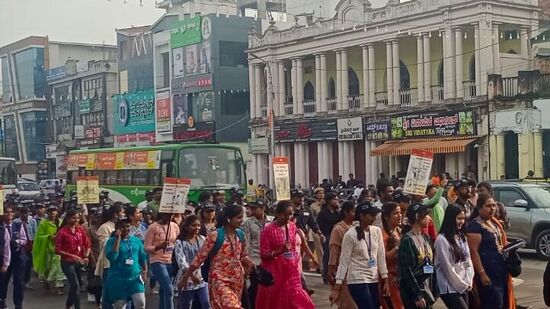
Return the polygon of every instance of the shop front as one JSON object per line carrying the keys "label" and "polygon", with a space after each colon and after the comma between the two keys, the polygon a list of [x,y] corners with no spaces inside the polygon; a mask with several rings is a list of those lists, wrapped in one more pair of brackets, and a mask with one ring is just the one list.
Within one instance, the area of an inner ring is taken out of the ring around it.
{"label": "shop front", "polygon": [[475,118],[475,112],[471,110],[463,110],[459,111],[447,111],[406,114],[392,116],[388,120],[368,122],[364,127],[368,142],[366,147],[371,156],[368,165],[370,169],[371,178],[377,179],[379,173],[384,172],[386,176],[399,178],[405,176],[412,149],[419,149],[431,151],[435,154],[432,173],[437,174],[448,173],[453,178],[459,178],[467,171],[477,172],[478,159],[477,144],[473,142],[478,139]]}

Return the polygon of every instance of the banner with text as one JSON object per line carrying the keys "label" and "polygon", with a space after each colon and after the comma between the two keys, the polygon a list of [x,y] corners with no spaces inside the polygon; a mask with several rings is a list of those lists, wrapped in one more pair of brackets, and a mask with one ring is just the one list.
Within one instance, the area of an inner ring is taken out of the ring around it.
{"label": "banner with text", "polygon": [[172,118],[171,97],[169,91],[163,91],[156,94],[155,114],[156,116],[155,129],[156,135],[155,139],[159,142],[168,141],[172,140]]}
{"label": "banner with text", "polygon": [[425,150],[413,149],[411,154],[408,168],[403,191],[405,194],[419,195],[423,196],[425,194],[428,183],[430,176],[433,160],[433,153]]}
{"label": "banner with text", "polygon": [[391,139],[414,138],[434,137],[461,136],[476,135],[476,128],[473,110],[471,110],[457,112],[431,112],[416,114],[410,114],[391,117]]}
{"label": "banner with text", "polygon": [[190,188],[191,183],[191,179],[181,178],[165,178],[161,200],[159,206],[159,212],[164,213],[185,213],[187,206],[187,201],[188,195]]}
{"label": "banner with text", "polygon": [[290,200],[290,184],[289,165],[289,161],[287,157],[273,157],[273,168],[274,178],[276,193],[276,200]]}
{"label": "banner with text", "polygon": [[337,120],[338,138],[339,141],[344,141],[363,140],[363,124],[362,126],[363,121],[361,117],[357,117],[355,118],[346,118]]}
{"label": "banner with text", "polygon": [[77,195],[79,204],[99,204],[99,176],[77,176]]}

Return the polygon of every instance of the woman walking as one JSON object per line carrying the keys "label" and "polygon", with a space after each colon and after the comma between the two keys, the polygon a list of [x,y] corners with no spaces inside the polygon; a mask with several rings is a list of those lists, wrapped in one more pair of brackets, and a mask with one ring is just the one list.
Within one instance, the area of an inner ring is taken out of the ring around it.
{"label": "woman walking", "polygon": [[130,299],[135,309],[145,309],[145,288],[144,283],[147,273],[147,257],[142,242],[137,237],[129,235],[131,226],[129,220],[125,219],[117,222],[114,234],[107,242],[105,251],[106,255],[110,262],[110,266],[106,282],[106,289],[107,293],[103,296],[111,303],[113,303],[115,309],[124,309]]}
{"label": "woman walking", "polygon": [[145,249],[150,255],[150,263],[152,272],[160,286],[159,293],[159,309],[173,309],[173,297],[174,289],[171,276],[172,272],[172,253],[174,249],[176,240],[179,233],[179,228],[177,224],[171,221],[171,214],[167,213],[158,213],[159,220],[151,225],[148,230],[145,240]]}
{"label": "woman walking", "polygon": [[483,193],[478,196],[476,207],[472,214],[467,228],[469,249],[471,253],[471,257],[475,271],[475,281],[482,308],[507,309],[516,309],[511,277],[506,266],[503,251],[504,246],[508,243],[505,232],[501,225],[494,216],[497,205],[493,198],[488,193]]}
{"label": "woman walking", "polygon": [[125,211],[126,216],[130,221],[130,231],[129,235],[137,237],[143,243],[145,239],[146,231],[147,233],[147,228],[145,224],[143,224],[143,217],[142,213],[140,209],[136,207],[128,207]]}
{"label": "woman walking", "polygon": [[79,282],[81,267],[88,264],[88,258],[90,251],[90,243],[85,231],[77,224],[80,220],[80,213],[73,209],[69,209],[66,213],[64,220],[55,238],[56,249],[56,253],[61,256],[61,268],[69,283],[69,292],[65,308],[70,309],[73,305],[75,309],[80,309]]}
{"label": "woman walking", "polygon": [[[335,276],[340,262],[340,257],[342,244],[345,233],[351,228],[352,228],[356,213],[355,204],[351,201],[347,201],[342,204],[341,212],[343,217],[341,221],[335,225],[331,233],[329,243],[330,253],[327,276],[329,282],[333,287],[336,282]],[[351,296],[347,287],[347,283],[344,281],[341,287],[340,297],[337,304],[339,309],[356,309],[357,307]]]}
{"label": "woman walking", "polygon": [[301,239],[298,233],[298,227],[290,220],[293,216],[293,209],[292,204],[288,201],[279,201],[276,208],[276,217],[275,221],[267,225],[260,236],[260,252],[262,266],[273,275],[274,285],[268,287],[260,285],[258,290],[258,294],[256,300],[256,308],[284,309],[285,308],[298,308],[302,309],[315,308],[312,300],[306,291],[302,286],[299,262],[301,259],[298,252],[297,243]]}
{"label": "woman walking", "polygon": [[453,309],[468,309],[468,291],[472,288],[474,272],[471,261],[469,248],[465,236],[465,226],[466,216],[464,212],[461,208],[452,205],[447,207],[444,216],[440,231],[435,243],[435,265],[437,273],[437,282],[441,298],[447,307]]}
{"label": "woman walking", "polygon": [[432,246],[429,237],[421,231],[427,228],[430,220],[429,213],[429,208],[419,203],[410,206],[406,215],[409,224],[403,228],[403,235],[401,239],[398,251],[398,267],[400,278],[399,282],[400,288],[400,295],[405,308],[431,308],[436,301],[437,295],[437,286],[435,280],[434,258]]}
{"label": "woman walking", "polygon": [[[200,225],[200,221],[197,216],[192,215],[187,217],[183,223],[182,228],[175,245],[175,257],[179,268],[177,273],[175,282],[179,283],[183,275],[189,267],[189,265],[195,258],[199,250],[203,245],[205,241],[205,236],[199,235]],[[178,309],[191,309],[191,304],[195,308],[207,309],[210,308],[207,283],[203,280],[200,269],[191,274],[191,281],[186,283],[182,283],[178,293],[179,297],[179,302]]]}
{"label": "woman walking", "polygon": [[57,232],[59,224],[58,212],[56,206],[51,206],[48,208],[46,218],[42,219],[38,228],[33,245],[33,266],[38,275],[39,278],[45,280],[48,287],[53,284],[57,290],[58,295],[63,295],[63,281],[65,277],[61,268],[61,257],[56,253],[55,242],[55,235]]}
{"label": "woman walking", "polygon": [[356,214],[357,219],[359,219],[360,225],[349,230],[344,236],[342,244],[342,250],[339,267],[336,276],[336,283],[333,289],[330,297],[331,303],[337,302],[340,296],[342,282],[347,279],[347,286],[354,301],[358,308],[363,309],[377,309],[380,307],[379,300],[379,283],[380,281],[384,297],[389,295],[389,288],[387,280],[388,274],[383,239],[381,229],[373,225],[377,216],[382,210],[369,202],[365,202],[357,207]]}
{"label": "woman walking", "polygon": [[222,227],[208,235],[206,241],[189,267],[180,280],[180,288],[186,285],[191,277],[200,266],[209,258],[211,259],[208,286],[211,308],[216,309],[241,309],[241,296],[243,291],[245,270],[247,272],[254,266],[247,254],[245,248],[244,232],[238,228],[241,226],[244,220],[244,211],[241,206],[234,204],[224,208],[224,213],[221,219]]}
{"label": "woman walking", "polygon": [[400,296],[399,278],[398,271],[398,252],[401,236],[401,230],[400,226],[402,221],[402,214],[400,205],[394,202],[383,204],[382,209],[382,219],[383,227],[382,234],[384,242],[384,246],[386,251],[386,263],[388,270],[388,278],[390,293],[390,297],[382,297],[382,307],[386,309],[403,309],[404,306]]}

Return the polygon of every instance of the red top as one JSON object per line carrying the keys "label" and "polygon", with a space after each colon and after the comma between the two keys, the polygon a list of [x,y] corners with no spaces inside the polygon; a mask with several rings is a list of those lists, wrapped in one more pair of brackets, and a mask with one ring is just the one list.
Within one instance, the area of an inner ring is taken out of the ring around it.
{"label": "red top", "polygon": [[84,258],[86,257],[85,254],[90,247],[90,242],[86,232],[80,227],[75,227],[75,233],[72,232],[70,226],[66,226],[60,229],[59,229],[55,238],[55,246],[57,254],[61,255],[61,260],[67,262],[75,262],[74,258],[60,253],[62,251]]}

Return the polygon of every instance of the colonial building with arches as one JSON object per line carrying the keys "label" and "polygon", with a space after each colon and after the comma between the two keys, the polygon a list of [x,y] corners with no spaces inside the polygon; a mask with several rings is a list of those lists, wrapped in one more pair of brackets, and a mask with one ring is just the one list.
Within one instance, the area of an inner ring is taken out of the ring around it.
{"label": "colonial building with arches", "polygon": [[342,175],[345,181],[350,173],[370,184],[375,183],[380,173],[397,177],[405,175],[411,149],[420,148],[435,152],[433,173],[447,172],[455,179],[468,170],[476,173],[479,179],[489,179],[489,122],[488,77],[495,75],[505,77],[517,76],[518,71],[532,69],[533,63],[530,40],[539,34],[539,9],[537,0],[485,0],[481,1],[459,0],[419,0],[403,2],[391,0],[383,7],[373,8],[368,0],[343,0],[338,3],[334,17],[327,20],[308,20],[307,24],[296,23],[291,29],[279,29],[273,24],[264,31],[255,31],[249,35],[249,68],[251,115],[251,141],[264,140],[273,135],[274,149],[253,149],[249,166],[249,178],[254,178],[257,183],[269,183],[270,155],[290,157],[292,183],[303,188]]}

